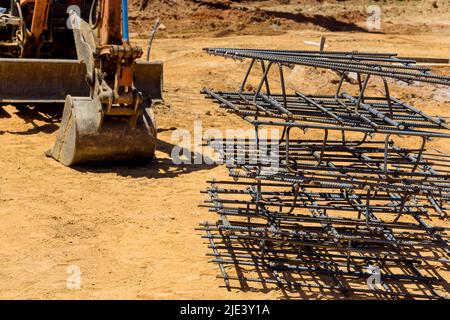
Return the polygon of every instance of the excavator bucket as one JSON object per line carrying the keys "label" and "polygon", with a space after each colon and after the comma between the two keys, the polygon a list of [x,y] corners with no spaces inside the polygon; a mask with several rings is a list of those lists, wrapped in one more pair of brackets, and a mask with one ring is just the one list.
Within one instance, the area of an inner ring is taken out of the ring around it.
{"label": "excavator bucket", "polygon": [[[86,81],[86,68],[85,64],[77,60],[43,59],[22,59],[0,58],[0,105],[13,104],[65,103],[66,94],[75,97],[89,97],[90,91]],[[134,83],[136,88],[142,92],[144,98],[150,97],[152,101],[162,101],[162,73],[163,67],[162,63],[157,61],[151,62],[137,61],[135,65],[135,76]]]}
{"label": "excavator bucket", "polygon": [[76,60],[13,59],[0,59],[0,105],[11,104],[32,104],[37,106],[41,103],[64,103],[64,107],[61,125],[55,145],[45,153],[67,166],[101,163],[102,164],[122,162],[127,163],[142,163],[150,161],[154,155],[156,140],[156,131],[154,118],[150,107],[151,101],[162,101],[162,62],[136,62],[134,73],[134,85],[142,93],[144,100],[142,115],[138,118],[136,126],[131,126],[129,118],[117,116],[102,116],[100,101],[94,100],[90,97],[90,89],[86,81],[86,64]]}
{"label": "excavator bucket", "polygon": [[67,96],[64,108],[61,125],[54,147],[45,153],[67,166],[101,163],[102,165],[123,162],[128,164],[133,163],[145,163],[151,160],[154,156],[156,140],[156,130],[153,112],[149,104],[143,106],[143,113],[138,119],[136,126],[132,127],[126,119],[122,119],[118,116],[101,116],[101,104],[97,101],[92,99]]}
{"label": "excavator bucket", "polygon": [[[132,163],[150,161],[154,155],[156,140],[156,129],[151,107],[152,102],[162,99],[162,63],[136,61],[142,54],[142,48],[129,45],[128,20],[128,5],[127,0],[99,3],[102,9],[95,26],[80,18],[80,13],[72,9],[68,11],[78,60],[38,59],[0,59],[0,106],[6,104],[15,104],[64,103],[64,107],[61,125],[55,145],[45,153],[67,166],[97,163],[103,164],[121,162]],[[36,3],[32,13],[33,23],[29,32],[37,39],[24,41],[27,48],[37,46],[47,20],[45,13],[52,1],[43,1],[39,7]],[[21,6],[18,10],[22,18]],[[27,55],[33,53],[26,50]],[[109,84],[106,79],[112,79]]]}

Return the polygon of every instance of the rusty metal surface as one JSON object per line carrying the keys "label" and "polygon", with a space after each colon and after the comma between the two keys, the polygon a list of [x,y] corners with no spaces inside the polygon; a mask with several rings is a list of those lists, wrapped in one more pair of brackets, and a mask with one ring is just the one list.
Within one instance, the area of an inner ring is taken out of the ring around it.
{"label": "rusty metal surface", "polygon": [[34,7],[32,20],[31,31],[36,41],[39,41],[42,34],[48,27],[48,20],[50,5],[50,0],[36,0]]}
{"label": "rusty metal surface", "polygon": [[[441,152],[428,143],[432,138],[450,139],[449,126],[445,118],[429,116],[420,109],[392,96],[386,77],[407,82],[416,81],[450,85],[450,78],[434,74],[408,60],[396,58],[395,54],[301,51],[220,48],[205,50],[210,54],[251,61],[237,92],[231,92],[204,89],[203,93],[228,112],[235,114],[254,126],[254,136],[220,140],[214,137],[206,143],[214,148],[228,168],[231,179],[221,181],[211,180],[205,192],[210,196],[202,206],[217,214],[215,222],[203,222],[198,229],[211,251],[207,254],[220,270],[220,276],[229,290],[276,290],[306,294],[316,292],[322,297],[368,299],[443,299],[449,297],[450,287],[445,275],[449,272],[450,250],[448,219],[450,192],[449,155]],[[317,92],[313,95],[291,90],[285,81],[284,69],[292,64],[331,69],[341,76],[333,94]],[[359,93],[353,96],[341,90],[344,82],[357,86]],[[258,88],[245,89],[249,75],[260,77]],[[269,138],[261,132],[276,125],[282,136]],[[369,96],[366,89],[371,78],[378,82],[370,82],[379,92]],[[356,72],[357,84],[346,80],[347,71]],[[416,136],[416,142],[406,146],[403,141]],[[375,270],[380,276],[378,283],[371,282]],[[279,72],[268,73],[271,67],[277,68]],[[273,84],[277,81],[281,90]]]}
{"label": "rusty metal surface", "polygon": [[54,103],[63,103],[67,94],[79,96],[89,96],[89,89],[85,80],[86,69],[84,64],[75,60],[14,59],[0,59],[0,103],[35,103],[39,102]]}
{"label": "rusty metal surface", "polygon": [[[35,59],[14,59],[2,58],[0,61],[0,104],[21,103],[64,103],[66,95],[79,96],[89,96],[89,88],[85,80],[86,68],[84,64],[77,60]],[[154,100],[162,100],[162,62],[137,62],[135,68],[135,86],[142,92],[144,97],[150,96]]]}
{"label": "rusty metal surface", "polygon": [[135,80],[134,84],[137,89],[142,93],[144,98],[149,97],[154,101],[162,101],[163,77],[163,63],[159,61],[147,62],[141,61],[137,61],[135,68]]}

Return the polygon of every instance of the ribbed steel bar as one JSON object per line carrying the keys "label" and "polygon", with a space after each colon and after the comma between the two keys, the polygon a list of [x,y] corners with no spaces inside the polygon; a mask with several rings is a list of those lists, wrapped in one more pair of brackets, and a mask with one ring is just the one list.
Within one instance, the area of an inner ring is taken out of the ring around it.
{"label": "ribbed steel bar", "polygon": [[[450,262],[449,229],[445,223],[450,205],[450,156],[427,146],[430,138],[450,138],[450,128],[444,117],[432,116],[392,96],[387,78],[410,82],[414,81],[450,85],[450,77],[433,74],[430,69],[417,66],[414,60],[401,58],[391,53],[342,52],[225,48],[206,48],[206,52],[215,55],[251,61],[238,92],[226,92],[203,89],[203,93],[229,112],[235,114],[254,126],[255,138],[235,138],[229,141],[213,139],[207,143],[220,154],[233,180],[209,181],[210,185],[204,192],[210,196],[202,206],[218,215],[216,223],[202,223],[200,229],[213,252],[208,254],[219,268],[229,290],[233,279],[243,288],[259,282],[265,291],[270,284],[284,289],[300,291],[306,288],[365,297],[382,297],[439,299],[450,295],[450,285],[440,271],[448,272]],[[322,94],[287,93],[283,66],[303,65],[334,70],[340,78],[334,95]],[[258,135],[263,126],[282,128],[281,138],[266,141]],[[355,84],[349,77],[350,72],[356,74],[359,93],[351,95],[341,90],[344,81]],[[250,75],[259,65],[261,77],[254,92],[245,92]],[[416,147],[404,148],[394,143],[394,136],[415,137]],[[370,82],[381,87],[382,96],[368,96],[369,82],[378,76],[382,81]],[[368,285],[374,274],[368,268],[379,267],[379,283],[375,287]],[[273,85],[272,78],[278,68],[279,85]],[[306,134],[306,129],[314,129],[312,137]],[[276,87],[281,87],[281,93],[274,92]],[[433,225],[437,218],[441,224]]]}
{"label": "ribbed steel bar", "polygon": [[[446,201],[450,198],[450,175],[446,170],[448,163],[445,158],[434,157],[430,161],[426,156],[416,157],[422,149],[399,148],[390,142],[389,150],[386,154],[385,143],[381,141],[377,143],[362,143],[357,146],[335,143],[329,145],[316,143],[298,141],[290,141],[288,158],[286,153],[287,147],[286,142],[272,141],[258,149],[256,143],[231,143],[227,141],[214,140],[211,146],[219,152],[223,160],[229,168],[234,170],[231,174],[236,177],[248,175],[270,180],[271,176],[279,181],[294,183],[302,183],[311,185],[318,184],[324,185],[325,181],[336,182],[336,187],[343,187],[354,190],[364,190],[369,186],[377,190],[397,191],[414,195],[426,194]],[[242,169],[240,174],[236,169]],[[275,155],[272,150],[277,150]]]}
{"label": "ribbed steel bar", "polygon": [[[390,118],[384,114],[389,108],[387,102],[376,99],[366,98],[359,115],[349,112],[348,108],[356,108],[357,97],[352,97],[344,93],[337,99],[333,101],[320,99],[313,96],[306,96],[300,93],[295,95],[287,96],[287,107],[282,111],[261,97],[249,104],[250,96],[236,93],[215,92],[205,87],[202,92],[211,98],[219,102],[220,106],[236,114],[254,125],[273,125],[283,127],[314,128],[318,129],[343,130],[367,133],[373,133],[433,137],[450,138],[450,128],[443,119],[431,117],[422,113],[416,112],[402,104],[392,100],[392,111],[396,113]],[[283,96],[270,96],[278,105],[283,105]],[[342,106],[339,102],[343,103],[346,107]]]}
{"label": "ribbed steel bar", "polygon": [[[353,293],[364,292],[371,295],[381,294],[366,287],[356,287],[351,284],[357,279],[366,279],[371,276],[358,261],[364,261],[368,263],[383,262],[385,268],[392,267],[395,272],[386,273],[381,276],[384,286],[382,294],[390,296],[404,296],[410,298],[441,298],[433,292],[428,294],[420,293],[416,291],[410,292],[404,290],[398,291],[393,290],[400,282],[404,286],[410,284],[428,283],[430,285],[437,285],[441,282],[440,278],[424,276],[407,273],[397,267],[399,263],[411,263],[415,260],[409,260],[401,256],[397,258],[378,256],[369,248],[365,253],[364,248],[356,249],[352,253],[364,253],[361,255],[332,253],[333,248],[329,247],[326,252],[318,248],[314,248],[314,244],[310,243],[309,250],[297,250],[293,247],[287,246],[288,240],[271,238],[266,240],[272,243],[267,249],[261,247],[260,239],[264,238],[258,230],[242,234],[244,228],[237,228],[231,233],[223,233],[223,229],[234,229],[217,223],[215,226],[210,225],[202,226],[201,230],[207,229],[210,236],[206,236],[209,242],[212,238],[213,243],[212,248],[218,253],[212,254],[214,258],[211,262],[221,265],[233,265],[237,269],[249,267],[253,269],[245,269],[245,274],[251,274],[252,270],[259,269],[259,280],[263,281],[271,276],[276,271],[280,274],[287,275],[291,279],[298,275],[308,284],[321,289],[325,289],[339,277],[341,284],[345,283],[346,285],[332,286],[340,291],[344,291]],[[283,277],[279,277],[277,285],[284,286]],[[242,280],[242,276],[238,276],[234,280]],[[322,277],[318,278],[314,275],[321,275],[329,278]],[[245,251],[246,255],[238,254]],[[395,286],[390,286],[391,280]],[[392,266],[389,262],[395,262]]]}
{"label": "ribbed steel bar", "polygon": [[413,60],[402,60],[397,58],[383,59],[371,59],[376,62],[368,62],[361,56],[360,60],[355,54],[352,58],[350,55],[329,54],[318,52],[315,54],[297,54],[293,55],[257,50],[250,51],[222,48],[207,48],[204,50],[210,54],[241,59],[252,59],[288,65],[301,65],[331,69],[340,72],[355,72],[361,74],[378,76],[406,81],[418,81],[439,84],[450,85],[450,77],[442,76],[431,73],[429,70],[415,66]]}

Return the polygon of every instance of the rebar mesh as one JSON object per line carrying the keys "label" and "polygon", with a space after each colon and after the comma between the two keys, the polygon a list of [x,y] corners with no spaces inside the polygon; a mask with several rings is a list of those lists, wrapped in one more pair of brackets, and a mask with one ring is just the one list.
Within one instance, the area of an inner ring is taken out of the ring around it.
{"label": "rebar mesh", "polygon": [[[219,267],[227,288],[235,287],[245,290],[269,290],[274,287],[286,292],[307,296],[312,291],[316,296],[374,298],[420,298],[439,299],[448,297],[450,291],[448,283],[450,255],[449,238],[447,223],[450,193],[450,156],[428,146],[430,138],[450,138],[450,128],[443,118],[431,116],[391,95],[386,77],[408,82],[417,81],[449,85],[450,78],[433,74],[429,69],[416,66],[413,60],[399,58],[392,54],[215,48],[205,49],[207,53],[251,61],[238,92],[226,92],[203,89],[203,93],[226,110],[237,115],[255,127],[255,139],[212,140],[207,142],[226,162],[232,180],[210,182],[206,192],[210,198],[202,205],[219,216],[215,223],[202,223],[200,227],[212,253],[207,253]],[[341,76],[334,95],[287,93],[282,69],[293,64],[332,69]],[[263,75],[256,90],[246,93],[244,88],[250,74],[259,62]],[[357,73],[359,94],[354,96],[340,90],[349,72]],[[384,94],[380,96],[366,96],[366,88],[371,76],[382,79]],[[279,65],[281,92],[272,93],[268,71],[272,65]],[[275,127],[283,132],[278,139],[267,141],[260,138],[257,133],[263,127]],[[413,137],[419,141],[416,147],[404,147],[395,140],[399,137],[403,139]],[[312,136],[305,133],[309,129],[321,132]],[[439,221],[437,226],[430,221]]]}

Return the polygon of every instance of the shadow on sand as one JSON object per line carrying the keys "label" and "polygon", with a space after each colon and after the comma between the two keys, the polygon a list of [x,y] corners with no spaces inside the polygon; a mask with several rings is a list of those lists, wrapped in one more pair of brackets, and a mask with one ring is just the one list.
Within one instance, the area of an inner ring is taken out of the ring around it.
{"label": "shadow on sand", "polygon": [[[137,178],[148,178],[152,179],[157,178],[171,178],[190,173],[205,170],[209,170],[217,166],[216,164],[207,164],[203,160],[201,164],[195,164],[194,160],[204,156],[202,154],[189,151],[190,157],[190,161],[184,161],[188,163],[176,164],[172,161],[171,153],[175,145],[159,139],[157,141],[157,151],[161,152],[167,155],[167,157],[157,157],[147,164],[135,165],[131,166],[117,165],[112,164],[107,166],[99,165],[73,167],[73,169],[82,172],[99,173],[115,173],[121,176]],[[207,161],[207,163],[211,163],[211,161]]]}
{"label": "shadow on sand", "polygon": [[[45,133],[50,134],[56,131],[59,127],[57,124],[61,119],[63,107],[61,104],[56,105],[54,104],[44,104],[37,106],[33,106],[21,105],[15,106],[16,110],[14,113],[17,117],[21,118],[26,124],[31,124],[33,127],[24,131],[15,131],[7,130],[7,132],[11,134],[24,135],[30,135],[40,133]],[[11,118],[11,116],[4,108],[0,106],[0,118]],[[36,121],[44,122],[44,125],[38,125]]]}

